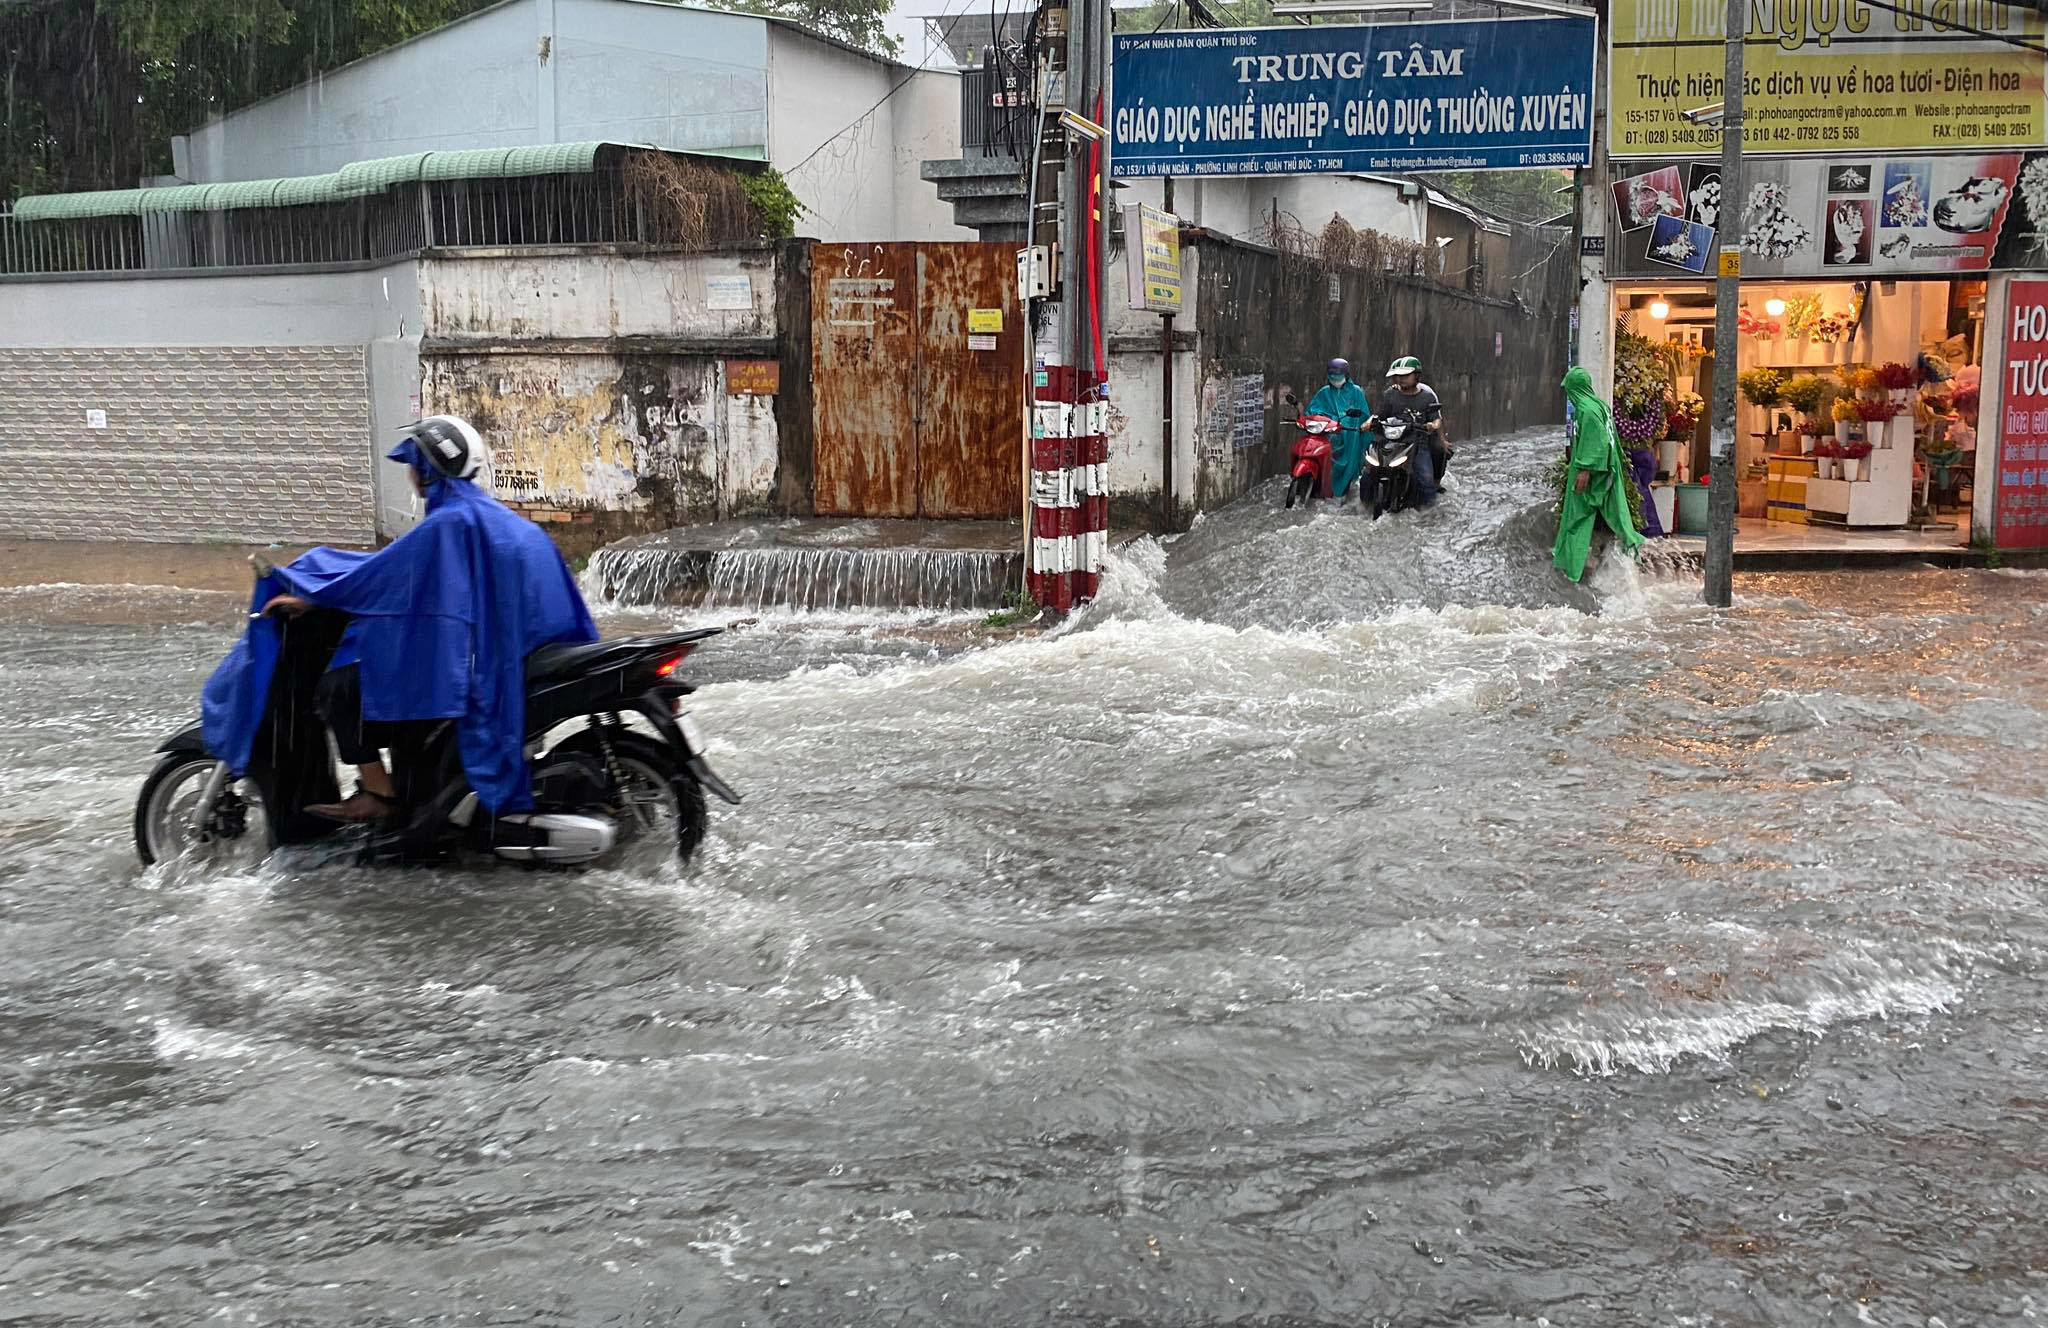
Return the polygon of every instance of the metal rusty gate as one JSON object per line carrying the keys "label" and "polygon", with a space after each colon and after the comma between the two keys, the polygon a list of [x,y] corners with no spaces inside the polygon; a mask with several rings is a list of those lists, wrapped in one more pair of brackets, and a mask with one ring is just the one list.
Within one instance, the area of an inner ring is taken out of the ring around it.
{"label": "metal rusty gate", "polygon": [[814,503],[818,515],[1004,519],[1018,517],[1022,503],[1021,442],[1025,402],[1025,334],[1015,286],[1015,246],[967,242],[815,245],[812,266],[812,362],[815,436]]}

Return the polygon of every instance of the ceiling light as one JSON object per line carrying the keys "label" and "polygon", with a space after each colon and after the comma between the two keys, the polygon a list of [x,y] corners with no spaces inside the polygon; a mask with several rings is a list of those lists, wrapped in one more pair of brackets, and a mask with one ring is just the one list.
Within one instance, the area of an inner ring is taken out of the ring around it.
{"label": "ceiling light", "polygon": [[1780,317],[1785,313],[1786,305],[1782,299],[1776,298],[1770,298],[1765,301],[1765,309],[1768,316],[1773,317]]}
{"label": "ceiling light", "polygon": [[1649,313],[1654,319],[1661,320],[1668,318],[1670,311],[1670,306],[1664,299],[1660,298],[1653,301],[1649,306]]}

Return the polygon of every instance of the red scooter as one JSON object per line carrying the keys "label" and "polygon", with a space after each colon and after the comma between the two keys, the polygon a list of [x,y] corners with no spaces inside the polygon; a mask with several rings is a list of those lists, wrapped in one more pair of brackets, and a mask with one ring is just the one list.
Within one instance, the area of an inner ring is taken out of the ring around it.
{"label": "red scooter", "polygon": [[1292,477],[1285,506],[1290,509],[1299,503],[1305,507],[1314,497],[1330,498],[1332,475],[1332,437],[1340,431],[1339,421],[1327,416],[1302,413],[1293,423],[1301,433],[1292,450]]}

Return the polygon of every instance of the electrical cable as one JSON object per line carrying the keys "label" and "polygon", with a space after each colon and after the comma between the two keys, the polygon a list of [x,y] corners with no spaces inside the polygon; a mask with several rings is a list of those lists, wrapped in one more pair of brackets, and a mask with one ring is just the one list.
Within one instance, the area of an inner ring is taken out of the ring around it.
{"label": "electrical cable", "polygon": [[[868,119],[888,101],[910,84],[917,74],[924,72],[935,50],[929,48],[924,58],[899,82],[852,121],[823,141],[801,160],[783,172],[786,177],[799,171],[827,147]],[[943,23],[949,19],[940,40],[941,45],[951,37],[953,29],[966,15],[965,7],[957,16],[943,10],[939,18]],[[955,0],[950,0],[946,9],[950,10]]]}

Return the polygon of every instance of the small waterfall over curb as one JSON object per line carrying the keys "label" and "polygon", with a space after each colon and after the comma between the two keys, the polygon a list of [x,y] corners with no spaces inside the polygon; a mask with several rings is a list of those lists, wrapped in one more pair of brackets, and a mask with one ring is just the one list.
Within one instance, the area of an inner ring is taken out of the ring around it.
{"label": "small waterfall over curb", "polygon": [[1020,554],[1009,551],[898,547],[870,548],[773,546],[701,550],[629,546],[601,549],[593,556],[585,576],[586,586],[600,597],[624,605],[679,603],[722,609],[792,608],[829,611],[906,608],[940,611],[962,611],[998,607],[1005,589],[1017,579]]}

